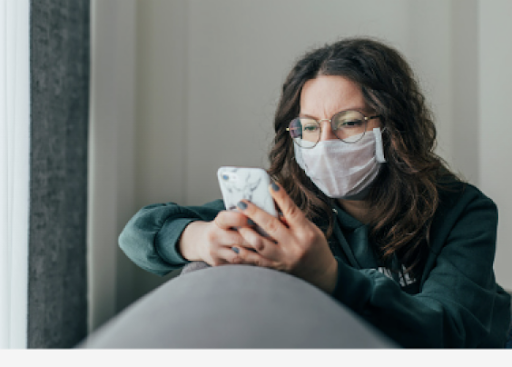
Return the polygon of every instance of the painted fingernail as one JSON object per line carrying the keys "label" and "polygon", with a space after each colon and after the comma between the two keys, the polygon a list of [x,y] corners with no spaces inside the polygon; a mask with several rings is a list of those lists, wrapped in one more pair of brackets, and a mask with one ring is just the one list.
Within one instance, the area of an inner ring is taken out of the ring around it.
{"label": "painted fingernail", "polygon": [[279,186],[274,182],[272,182],[271,185],[272,189],[277,192],[279,190]]}
{"label": "painted fingernail", "polygon": [[245,202],[239,201],[241,202],[238,202],[237,206],[241,209],[243,210],[247,208],[247,204]]}
{"label": "painted fingernail", "polygon": [[257,224],[253,221],[253,220],[249,218],[247,221],[248,225],[252,225],[250,226],[255,225]]}
{"label": "painted fingernail", "polygon": [[233,251],[238,254],[239,253],[239,249],[237,247],[233,247],[231,248],[232,250]]}

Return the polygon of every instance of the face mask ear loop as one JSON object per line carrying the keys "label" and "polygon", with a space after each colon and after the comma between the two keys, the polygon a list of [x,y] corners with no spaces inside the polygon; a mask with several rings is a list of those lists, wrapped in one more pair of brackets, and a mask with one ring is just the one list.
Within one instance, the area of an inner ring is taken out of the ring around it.
{"label": "face mask ear loop", "polygon": [[383,145],[382,138],[381,129],[379,128],[374,128],[373,131],[376,142],[376,159],[378,163],[384,163],[387,161],[384,157]]}

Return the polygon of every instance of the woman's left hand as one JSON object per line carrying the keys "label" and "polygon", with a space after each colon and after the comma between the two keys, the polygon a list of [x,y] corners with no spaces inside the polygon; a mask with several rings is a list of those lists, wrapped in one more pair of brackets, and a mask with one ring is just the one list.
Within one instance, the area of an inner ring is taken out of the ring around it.
{"label": "woman's left hand", "polygon": [[269,237],[263,237],[251,228],[240,228],[239,232],[246,242],[252,246],[256,252],[243,248],[239,249],[237,258],[232,262],[271,268],[292,274],[309,282],[330,294],[336,286],[337,274],[337,262],[331,252],[327,241],[322,231],[314,224],[308,220],[283,189],[277,184],[273,183],[269,189],[277,205],[283,213],[282,219],[275,218],[255,205],[245,200],[238,204],[239,210],[251,219],[267,233]]}

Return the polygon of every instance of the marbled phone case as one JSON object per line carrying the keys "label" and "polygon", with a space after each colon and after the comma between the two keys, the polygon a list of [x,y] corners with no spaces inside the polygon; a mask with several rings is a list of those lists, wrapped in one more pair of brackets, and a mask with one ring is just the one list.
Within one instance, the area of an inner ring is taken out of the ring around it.
{"label": "marbled phone case", "polygon": [[[260,168],[228,167],[221,167],[217,172],[219,183],[223,197],[224,203],[227,210],[237,210],[237,204],[240,200],[245,199],[251,202],[277,218],[277,213],[274,201],[269,191],[270,179],[266,171]],[[261,229],[257,228],[258,232],[265,234]]]}

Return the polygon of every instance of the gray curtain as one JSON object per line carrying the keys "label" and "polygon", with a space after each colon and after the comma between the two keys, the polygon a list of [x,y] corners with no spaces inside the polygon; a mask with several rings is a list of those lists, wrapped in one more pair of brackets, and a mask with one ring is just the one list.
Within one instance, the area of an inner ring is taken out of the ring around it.
{"label": "gray curtain", "polygon": [[28,348],[65,348],[74,346],[87,335],[86,221],[87,197],[87,151],[88,129],[89,61],[89,39],[90,5],[89,0],[31,0],[30,20],[31,124],[29,248]]}

